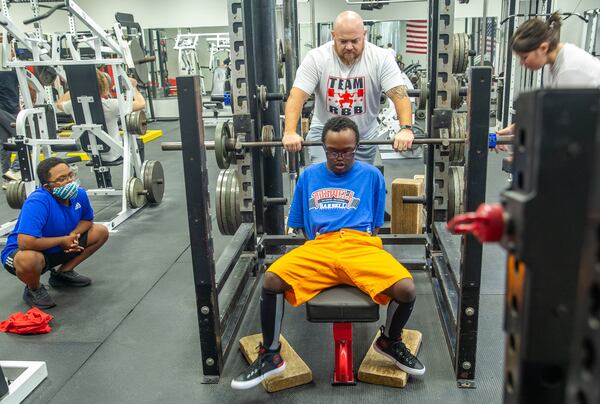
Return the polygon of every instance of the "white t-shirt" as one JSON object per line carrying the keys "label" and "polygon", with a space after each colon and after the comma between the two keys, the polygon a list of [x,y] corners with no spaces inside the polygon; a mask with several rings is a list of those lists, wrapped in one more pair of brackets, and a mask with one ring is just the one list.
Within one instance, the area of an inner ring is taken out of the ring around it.
{"label": "white t-shirt", "polygon": [[[119,132],[118,119],[120,118],[118,100],[116,99],[111,98],[107,99],[102,99],[102,104],[105,118],[107,133],[116,141],[120,144],[123,143],[122,137]],[[101,154],[102,160],[108,162],[114,161],[120,157],[120,155],[113,147],[107,152]],[[63,103],[63,108],[64,112],[74,117],[72,103],[70,100]],[[79,124],[83,124],[83,122],[78,122]]]}
{"label": "white t-shirt", "polygon": [[553,65],[546,65],[544,68],[544,75],[543,86],[546,88],[573,88],[575,87],[596,88],[600,87],[600,60],[573,44],[565,43],[559,52]]}
{"label": "white t-shirt", "polygon": [[311,133],[321,129],[326,121],[335,115],[347,116],[357,124],[361,139],[371,139],[378,136],[378,125],[377,118],[380,107],[380,97],[381,93],[404,84],[400,70],[390,52],[365,41],[365,45],[362,55],[352,66],[345,65],[339,58],[335,52],[333,40],[315,49],[309,51],[299,67],[293,86],[309,94],[315,93],[315,103],[314,112],[311,124]]}

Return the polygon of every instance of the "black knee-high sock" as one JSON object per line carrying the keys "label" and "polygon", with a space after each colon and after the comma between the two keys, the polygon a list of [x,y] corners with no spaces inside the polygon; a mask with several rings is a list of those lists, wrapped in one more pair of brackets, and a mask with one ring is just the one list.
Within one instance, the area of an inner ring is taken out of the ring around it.
{"label": "black knee-high sock", "polygon": [[279,336],[281,331],[281,327],[284,309],[283,293],[277,293],[262,287],[260,302],[261,320],[263,339],[263,346],[269,350],[277,350],[279,347]]}
{"label": "black knee-high sock", "polygon": [[402,331],[408,320],[412,312],[414,306],[415,300],[409,303],[397,302],[393,300],[388,304],[386,323],[384,335],[392,340],[396,340],[400,338]]}

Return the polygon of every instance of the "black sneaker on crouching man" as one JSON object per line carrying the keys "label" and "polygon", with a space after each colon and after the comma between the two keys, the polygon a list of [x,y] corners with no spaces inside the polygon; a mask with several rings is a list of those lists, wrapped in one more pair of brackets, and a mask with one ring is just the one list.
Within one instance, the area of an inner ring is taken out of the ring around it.
{"label": "black sneaker on crouching man", "polygon": [[384,335],[384,327],[381,327],[381,336],[374,342],[373,346],[375,351],[392,360],[403,371],[411,375],[423,375],[425,372],[425,366],[421,363],[417,357],[412,354],[401,339],[393,340]]}
{"label": "black sneaker on crouching man", "polygon": [[55,302],[52,299],[44,285],[40,285],[38,289],[31,289],[26,285],[23,294],[23,299],[28,305],[42,309],[48,309],[56,306]]}
{"label": "black sneaker on crouching man", "polygon": [[91,284],[91,279],[87,277],[80,274],[74,270],[71,270],[66,272],[62,272],[52,269],[51,274],[49,280],[49,284],[54,287],[59,287],[63,286],[72,287],[83,287],[87,286]]}
{"label": "black sneaker on crouching man", "polygon": [[259,384],[264,380],[279,374],[285,370],[286,364],[280,354],[280,348],[274,351],[267,350],[264,346],[260,345],[258,357],[253,363],[249,365],[247,369],[231,381],[231,387],[235,389],[242,390],[252,388]]}

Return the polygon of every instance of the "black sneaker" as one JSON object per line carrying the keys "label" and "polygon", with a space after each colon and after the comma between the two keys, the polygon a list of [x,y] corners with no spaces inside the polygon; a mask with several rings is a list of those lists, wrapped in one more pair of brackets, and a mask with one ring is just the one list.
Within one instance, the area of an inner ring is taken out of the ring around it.
{"label": "black sneaker", "polygon": [[280,373],[284,371],[286,367],[286,363],[281,356],[278,349],[277,351],[267,351],[267,349],[261,345],[259,348],[259,354],[257,359],[242,373],[231,381],[231,387],[238,390],[249,389],[259,384],[264,380]]}
{"label": "black sneaker", "polygon": [[415,357],[401,340],[394,341],[383,335],[383,327],[382,330],[382,334],[373,344],[375,351],[390,359],[403,371],[411,375],[423,375],[426,369],[422,363]]}
{"label": "black sneaker", "polygon": [[57,306],[53,300],[46,289],[44,285],[40,285],[38,289],[33,290],[26,286],[23,295],[23,299],[28,305],[42,309],[48,309]]}
{"label": "black sneaker", "polygon": [[49,280],[49,284],[53,287],[69,286],[74,287],[83,287],[87,286],[91,284],[91,279],[87,277],[80,274],[73,270],[65,272],[59,272],[51,269],[51,274]]}

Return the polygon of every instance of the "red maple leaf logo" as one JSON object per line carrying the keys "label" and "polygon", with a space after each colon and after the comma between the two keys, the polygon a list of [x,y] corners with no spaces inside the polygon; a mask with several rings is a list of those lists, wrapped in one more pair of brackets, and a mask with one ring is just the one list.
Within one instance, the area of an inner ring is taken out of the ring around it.
{"label": "red maple leaf logo", "polygon": [[341,108],[343,108],[344,104],[349,104],[348,108],[351,108],[353,104],[354,100],[353,101],[354,95],[353,93],[348,93],[347,91],[344,93],[338,93],[339,98],[340,96],[339,103]]}

